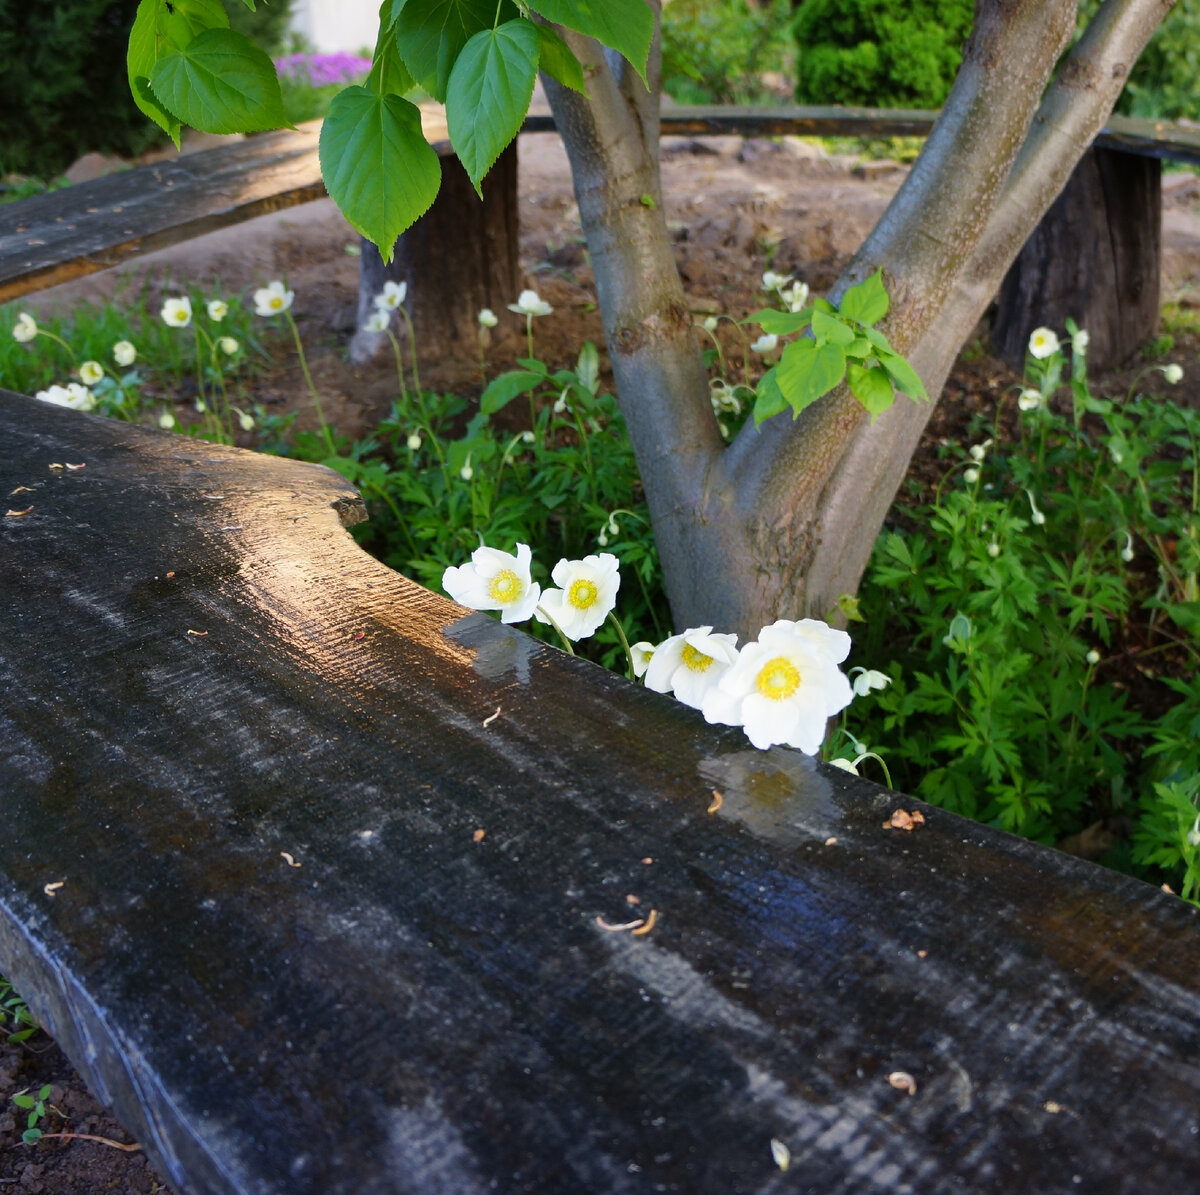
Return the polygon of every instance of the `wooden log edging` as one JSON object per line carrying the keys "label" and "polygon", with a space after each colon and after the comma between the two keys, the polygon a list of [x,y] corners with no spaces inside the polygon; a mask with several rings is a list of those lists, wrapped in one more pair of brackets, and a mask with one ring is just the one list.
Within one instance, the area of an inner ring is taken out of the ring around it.
{"label": "wooden log edging", "polygon": [[111,1104],[177,1190],[198,1195],[373,1195],[397,1192],[950,1193],[1189,1190],[1200,1155],[1200,916],[1152,887],[931,808],[913,833],[883,828],[891,812],[916,803],[782,749],[756,753],[736,731],[421,589],[360,552],[343,528],[362,508],[340,477],[324,469],[111,422],[0,392],[0,484],[32,511],[0,520],[0,794],[0,963],[100,1097]]}

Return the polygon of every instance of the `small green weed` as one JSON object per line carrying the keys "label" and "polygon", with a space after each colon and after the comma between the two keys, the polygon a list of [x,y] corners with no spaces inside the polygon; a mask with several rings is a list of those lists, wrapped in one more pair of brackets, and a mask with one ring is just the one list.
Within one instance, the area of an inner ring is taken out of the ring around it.
{"label": "small green weed", "polygon": [[43,1131],[39,1126],[46,1116],[48,1109],[47,1103],[52,1091],[51,1085],[47,1084],[41,1087],[36,1095],[29,1095],[27,1089],[14,1095],[11,1102],[18,1108],[27,1112],[27,1126],[22,1135],[22,1140],[25,1144],[34,1145],[43,1137]]}
{"label": "small green weed", "polygon": [[11,1044],[16,1044],[27,1040],[37,1032],[40,1026],[24,1001],[4,976],[0,975],[0,1031],[6,1032],[6,1040]]}

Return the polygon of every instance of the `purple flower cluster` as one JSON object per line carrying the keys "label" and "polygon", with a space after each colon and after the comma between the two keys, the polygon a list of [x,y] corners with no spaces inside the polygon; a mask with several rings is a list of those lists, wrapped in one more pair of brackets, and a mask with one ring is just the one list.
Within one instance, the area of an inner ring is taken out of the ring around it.
{"label": "purple flower cluster", "polygon": [[280,76],[304,79],[313,87],[359,82],[371,69],[371,59],[342,52],[334,54],[292,54],[275,61],[275,66]]}

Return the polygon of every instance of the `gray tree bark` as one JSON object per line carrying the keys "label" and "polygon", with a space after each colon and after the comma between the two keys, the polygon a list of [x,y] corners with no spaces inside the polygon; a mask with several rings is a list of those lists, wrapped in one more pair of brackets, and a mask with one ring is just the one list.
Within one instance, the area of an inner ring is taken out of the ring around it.
{"label": "gray tree bark", "polygon": [[[691,324],[663,218],[657,156],[658,64],[652,54],[649,93],[628,65],[590,41],[561,30],[585,65],[587,98],[546,80],[546,89],[571,162],[621,405],[628,423],[653,520],[674,620],[679,628],[704,624],[750,636],[776,617],[828,616],[840,594],[854,592],[932,408],[901,398],[873,424],[843,387],[792,420],[779,415],[756,430],[751,420],[725,448],[711,412],[699,341]],[[1175,0],[1106,0],[1082,38],[1060,63],[1076,24],[1075,0],[977,0],[975,24],[955,86],[911,174],[830,295],[836,301],[847,288],[882,267],[892,306],[882,330],[918,371],[931,395],[939,394],[956,354],[999,286],[1008,267],[1109,115],[1132,64]]]}

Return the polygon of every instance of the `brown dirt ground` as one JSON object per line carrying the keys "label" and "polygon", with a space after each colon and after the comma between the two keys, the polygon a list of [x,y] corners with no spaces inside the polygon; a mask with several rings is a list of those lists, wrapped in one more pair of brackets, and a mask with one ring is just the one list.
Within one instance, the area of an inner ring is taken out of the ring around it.
{"label": "brown dirt ground", "polygon": [[[905,173],[901,168],[830,155],[800,138],[769,142],[731,137],[664,141],[663,166],[666,215],[676,237],[678,259],[691,305],[700,314],[724,312],[739,317],[763,304],[759,277],[766,267],[795,274],[819,292],[829,286],[883,210]],[[224,291],[248,292],[271,278],[286,276],[297,293],[295,311],[329,419],[347,434],[361,434],[389,409],[396,381],[390,360],[362,368],[349,364],[345,350],[354,322],[358,260],[346,251],[358,241],[328,200],[190,242],[126,267],[30,297],[31,311],[62,309],[83,298],[111,297],[122,275],[207,279],[220,277]],[[32,1148],[19,1142],[24,1119],[9,1102],[14,1092],[53,1084],[48,1131],[87,1133],[128,1143],[129,1134],[88,1095],[82,1081],[51,1041],[42,1034],[20,1047],[0,1042],[0,1195],[96,1195],[100,1192],[168,1192],[143,1155],[80,1139],[49,1139]],[[602,345],[602,334],[564,153],[556,138],[529,134],[521,141],[522,259],[528,280],[557,310],[536,324],[538,354],[556,367],[571,361],[585,338]],[[990,410],[1017,377],[987,353],[983,327],[955,368],[914,463],[912,476],[925,484],[941,475],[937,445],[963,436],[971,413]],[[1200,176],[1168,175],[1164,198],[1163,298],[1185,309],[1200,307]],[[436,387],[477,390],[476,345],[424,346],[423,381]],[[301,376],[288,354],[280,353],[278,365],[255,383],[257,398],[271,411],[298,409],[311,426],[311,412]],[[1156,363],[1179,362],[1186,371],[1177,398],[1200,404],[1200,339],[1184,332]],[[489,352],[493,372],[506,366],[523,346],[523,320],[504,312]],[[1100,393],[1122,394],[1144,360],[1093,382]],[[740,357],[730,344],[736,372]]]}

